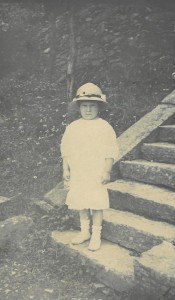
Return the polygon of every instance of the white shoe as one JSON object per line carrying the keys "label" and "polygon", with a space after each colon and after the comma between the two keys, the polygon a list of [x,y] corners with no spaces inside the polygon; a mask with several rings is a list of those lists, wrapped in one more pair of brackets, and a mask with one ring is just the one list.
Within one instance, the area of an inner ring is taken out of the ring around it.
{"label": "white shoe", "polygon": [[85,233],[87,234],[80,232],[72,239],[71,243],[72,241],[72,244],[76,245],[81,244],[86,241],[90,239],[90,233]]}
{"label": "white shoe", "polygon": [[91,251],[95,251],[99,249],[100,249],[101,243],[101,234],[102,226],[92,226],[92,235],[89,245],[88,249]]}
{"label": "white shoe", "polygon": [[72,244],[76,244],[74,245],[80,244],[90,239],[90,229],[89,231],[90,227],[90,220],[88,219],[86,220],[80,220],[81,226],[81,231],[75,236],[76,237],[72,239]]}

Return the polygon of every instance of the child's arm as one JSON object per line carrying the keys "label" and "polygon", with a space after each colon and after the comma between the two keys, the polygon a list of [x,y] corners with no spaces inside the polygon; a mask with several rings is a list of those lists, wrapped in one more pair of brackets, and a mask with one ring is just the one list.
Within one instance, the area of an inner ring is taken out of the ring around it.
{"label": "child's arm", "polygon": [[70,180],[70,168],[68,162],[68,160],[66,156],[64,156],[63,159],[63,178],[65,182],[66,180],[66,182]]}
{"label": "child's arm", "polygon": [[109,182],[111,177],[110,174],[112,170],[113,162],[114,164],[114,159],[112,158],[106,158],[105,161],[105,166],[101,179],[101,183],[104,184],[108,183]]}

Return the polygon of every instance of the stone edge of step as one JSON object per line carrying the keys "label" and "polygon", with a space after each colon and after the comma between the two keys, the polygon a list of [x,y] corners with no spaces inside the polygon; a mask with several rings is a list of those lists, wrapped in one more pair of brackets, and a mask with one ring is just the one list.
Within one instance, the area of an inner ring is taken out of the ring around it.
{"label": "stone edge of step", "polygon": [[[87,264],[90,264],[90,268],[92,266],[96,274],[95,275],[100,281],[114,289],[123,292],[131,289],[134,285],[134,275],[133,262],[134,258],[129,255],[129,251],[119,246],[107,241],[102,240],[102,245],[100,250],[92,252],[88,250],[88,242],[84,243],[80,245],[71,245],[70,241],[76,232],[71,232],[69,231],[65,232],[61,232],[55,231],[51,233],[51,243],[56,246],[60,246],[67,250],[70,254],[78,255],[80,260],[85,259]],[[122,266],[122,261],[125,261],[125,265]],[[107,258],[108,262],[104,260]]]}
{"label": "stone edge of step", "polygon": [[162,150],[167,149],[171,150],[175,150],[175,144],[170,142],[154,142],[150,143],[143,143],[141,147],[142,152],[145,147],[146,149],[150,147],[155,149],[158,150],[155,148],[160,148],[158,149],[162,148]]}
{"label": "stone edge of step", "polygon": [[151,235],[156,237],[170,240],[174,240],[175,238],[175,226],[172,225],[165,222],[151,220],[146,218],[142,216],[136,215],[130,212],[122,211],[111,209],[104,211],[104,221],[110,224],[111,223],[115,226],[121,226],[129,228],[133,228],[132,229],[147,235]]}
{"label": "stone edge of step", "polygon": [[133,160],[129,161],[130,160],[122,161],[119,163],[122,165],[135,165],[133,166],[138,165],[148,167],[157,167],[163,169],[169,168],[167,169],[171,170],[172,168],[174,172],[175,170],[175,165],[167,164],[169,163],[155,162],[149,161],[142,159],[135,159],[137,160]]}
{"label": "stone edge of step", "polygon": [[136,285],[140,287],[140,299],[142,298],[142,294],[147,299],[152,299],[153,296],[155,300],[156,299],[175,299],[175,269],[174,265],[175,257],[175,246],[165,241],[162,243],[154,247],[148,251],[142,254],[142,255],[139,259],[135,258],[134,263],[135,277]]}
{"label": "stone edge of step", "polygon": [[160,204],[170,206],[175,208],[175,193],[174,193],[170,190],[166,188],[140,182],[129,180],[120,179],[115,181],[108,184],[107,187],[110,192],[117,193],[126,194],[136,198],[142,199],[147,201],[151,201]]}

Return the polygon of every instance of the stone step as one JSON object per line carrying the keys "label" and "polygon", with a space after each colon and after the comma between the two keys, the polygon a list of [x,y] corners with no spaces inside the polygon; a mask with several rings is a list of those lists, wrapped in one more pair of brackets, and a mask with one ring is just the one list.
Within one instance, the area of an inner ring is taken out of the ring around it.
{"label": "stone step", "polygon": [[113,209],[104,210],[104,215],[102,235],[103,238],[110,241],[118,244],[125,248],[130,249],[136,252],[136,253],[140,253],[146,251],[156,245],[161,243],[164,240],[173,241],[175,238],[175,226],[164,222],[155,221],[147,219],[141,216],[139,216],[129,212],[118,211]]}
{"label": "stone step", "polygon": [[[77,232],[68,231],[64,232],[54,231],[51,235],[51,240],[53,245],[58,248],[59,252],[62,249],[65,255],[71,260],[72,259],[77,261],[77,265],[80,265],[82,269],[93,271],[94,275],[99,281],[108,286],[114,289],[119,292],[124,294],[131,290],[134,284],[134,279],[133,258],[130,254],[128,250],[124,249],[119,246],[104,240],[102,240],[102,244],[101,248],[97,251],[88,251],[88,241],[80,245],[72,245],[71,241],[74,236]],[[126,298],[121,297],[125,300]]]}
{"label": "stone step", "polygon": [[134,264],[136,284],[139,289],[139,295],[132,299],[141,299],[145,300],[148,299],[161,300],[159,299],[174,300],[175,298],[175,248],[172,244],[167,242],[163,242],[163,243],[142,254],[142,255],[139,259],[135,258]]}
{"label": "stone step", "polygon": [[10,198],[5,197],[1,196],[0,197],[0,221],[4,220],[11,217],[24,213],[26,207],[21,194],[16,194],[18,195],[13,196]]}
{"label": "stone step", "polygon": [[123,178],[126,178],[143,182],[157,185],[161,185],[173,188],[175,188],[175,165],[156,162],[151,162],[144,160],[135,160],[133,161],[121,161],[120,166],[120,170]]}
{"label": "stone step", "polygon": [[161,142],[159,143],[152,143],[150,144],[144,143],[141,148],[143,158],[150,161],[154,161],[166,163],[175,164],[175,144],[169,143],[165,143]]}
{"label": "stone step", "polygon": [[[151,220],[135,214],[129,212],[112,209],[104,210],[103,217],[103,224],[102,237],[107,240],[114,243],[131,250],[139,254],[143,252],[148,250],[154,246],[161,243],[164,240],[173,241],[175,238],[175,227],[174,225],[163,222]],[[79,217],[78,213],[74,210],[74,216],[73,223],[76,228],[80,227],[79,226]]]}
{"label": "stone step", "polygon": [[110,207],[119,210],[128,211],[151,219],[155,219],[171,223],[175,223],[175,193],[167,189],[158,187],[156,186],[142,183],[133,181],[119,180],[108,184],[108,188],[110,201]]}
{"label": "stone step", "polygon": [[32,202],[32,207],[42,214],[44,213],[45,215],[45,213],[48,214],[54,212],[54,206],[51,205],[44,200],[37,200],[33,199]]}
{"label": "stone step", "polygon": [[66,198],[68,190],[64,188],[64,184],[65,183],[61,182],[57,184],[54,188],[44,195],[44,199],[50,204],[54,206],[54,207],[64,205],[65,203]]}
{"label": "stone step", "polygon": [[169,142],[174,142],[175,144],[175,125],[168,125],[164,126],[160,126],[159,129],[160,127],[159,139],[160,141]]}

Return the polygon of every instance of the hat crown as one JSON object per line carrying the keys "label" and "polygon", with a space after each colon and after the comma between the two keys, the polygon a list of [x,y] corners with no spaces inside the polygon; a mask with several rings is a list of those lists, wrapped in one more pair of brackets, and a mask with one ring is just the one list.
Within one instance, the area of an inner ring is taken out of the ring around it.
{"label": "hat crown", "polygon": [[102,92],[100,88],[96,85],[92,83],[87,83],[83,85],[77,90],[76,97],[81,96],[90,95],[94,94],[95,95],[102,95]]}
{"label": "hat crown", "polygon": [[102,92],[100,88],[96,85],[92,83],[87,83],[78,88],[78,89],[76,93],[76,97],[72,100],[75,101],[83,100],[82,101],[88,100],[88,101],[90,100],[106,102],[106,97]]}

